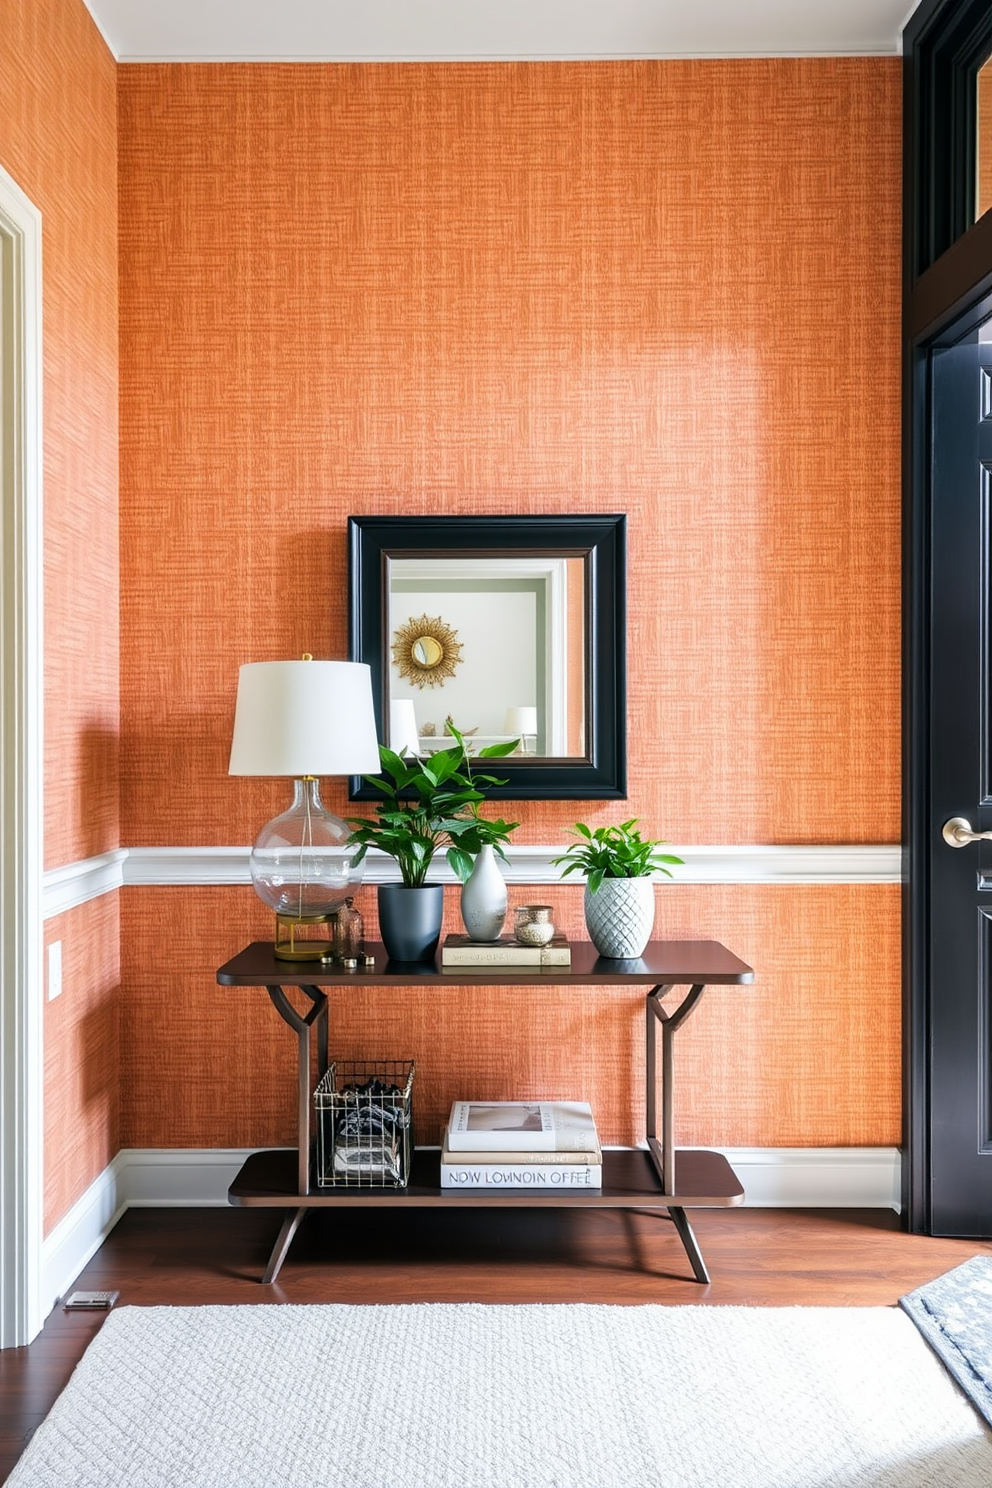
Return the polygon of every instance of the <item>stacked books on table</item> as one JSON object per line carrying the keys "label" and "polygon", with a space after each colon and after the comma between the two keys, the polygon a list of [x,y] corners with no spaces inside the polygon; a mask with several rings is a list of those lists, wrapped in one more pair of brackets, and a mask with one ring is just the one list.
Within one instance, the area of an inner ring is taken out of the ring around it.
{"label": "stacked books on table", "polygon": [[577,1102],[477,1102],[455,1101],[444,1134],[440,1165],[441,1189],[527,1189],[548,1193],[579,1189],[602,1188],[602,1153],[589,1103]]}
{"label": "stacked books on table", "polygon": [[446,935],[442,948],[441,959],[442,969],[458,969],[468,967],[504,967],[512,969],[568,968],[571,963],[570,945],[564,936],[556,936],[544,946],[529,946],[518,943],[512,936],[503,936],[492,942],[472,941],[468,936],[457,934]]}

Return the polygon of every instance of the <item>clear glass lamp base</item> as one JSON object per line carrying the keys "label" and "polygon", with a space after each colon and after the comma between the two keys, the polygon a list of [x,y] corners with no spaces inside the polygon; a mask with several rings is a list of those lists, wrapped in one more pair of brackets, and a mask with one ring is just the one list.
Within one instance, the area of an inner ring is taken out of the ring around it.
{"label": "clear glass lamp base", "polygon": [[276,913],[276,957],[289,960],[315,960],[332,951],[331,939],[312,935],[313,928],[330,921],[361,880],[364,864],[355,862],[358,846],[349,844],[350,828],[322,806],[317,779],[306,777],[294,781],[294,797],[289,809],[265,825],[255,842],[250,857],[250,874],[257,894]]}

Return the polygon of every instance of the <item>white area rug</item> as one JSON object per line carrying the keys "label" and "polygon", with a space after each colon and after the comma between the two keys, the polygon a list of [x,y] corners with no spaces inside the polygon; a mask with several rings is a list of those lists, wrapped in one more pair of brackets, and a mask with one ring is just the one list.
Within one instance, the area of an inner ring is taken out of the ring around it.
{"label": "white area rug", "polygon": [[895,1309],[641,1307],[472,1305],[123,1308],[109,1317],[9,1481],[12,1488],[235,1488],[663,1488],[988,1488],[992,1481],[992,1436],[903,1312]]}

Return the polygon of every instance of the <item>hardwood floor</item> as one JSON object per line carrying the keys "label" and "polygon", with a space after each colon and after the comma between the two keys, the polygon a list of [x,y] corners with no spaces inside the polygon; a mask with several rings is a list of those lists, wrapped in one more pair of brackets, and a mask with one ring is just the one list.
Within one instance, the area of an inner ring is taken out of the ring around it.
{"label": "hardwood floor", "polygon": [[[250,1304],[292,1302],[394,1303],[411,1301],[576,1302],[784,1306],[799,1305],[892,1306],[899,1296],[977,1253],[992,1253],[991,1242],[943,1240],[902,1234],[897,1216],[887,1211],[696,1210],[690,1216],[714,1280],[707,1288],[695,1284],[670,1222],[647,1214],[589,1210],[411,1211],[313,1213],[305,1220],[276,1285],[264,1288],[258,1282],[282,1218],[277,1211],[218,1209],[130,1209],[75,1284],[82,1288],[120,1289],[119,1305]],[[32,1431],[42,1420],[104,1317],[97,1314],[67,1314],[56,1308],[30,1348],[0,1352],[0,1482],[5,1481]]]}

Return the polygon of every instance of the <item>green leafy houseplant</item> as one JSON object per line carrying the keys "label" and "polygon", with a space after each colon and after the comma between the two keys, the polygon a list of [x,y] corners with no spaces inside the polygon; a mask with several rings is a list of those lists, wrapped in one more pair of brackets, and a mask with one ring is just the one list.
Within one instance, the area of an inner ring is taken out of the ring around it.
{"label": "green leafy houseplant", "polygon": [[684,860],[672,854],[663,854],[656,850],[665,843],[644,839],[636,829],[639,819],[635,818],[616,826],[600,827],[593,830],[583,823],[576,823],[573,831],[581,840],[572,844],[564,855],[551,861],[556,865],[566,864],[562,877],[576,871],[583,872],[591,892],[596,893],[605,879],[624,879],[648,877],[658,871],[672,878],[668,865],[682,864]]}
{"label": "green leafy houseplant", "polygon": [[[452,727],[455,744],[426,758],[403,757],[380,745],[383,776],[367,779],[384,793],[384,800],[377,805],[377,819],[347,818],[352,830],[350,841],[361,845],[356,861],[361,861],[372,846],[395,858],[404,887],[423,887],[435,854],[446,845],[449,865],[463,883],[472,869],[473,857],[487,844],[505,858],[503,846],[518,823],[483,818],[480,813],[486,789],[506,782],[489,774],[473,774],[463,736]],[[519,740],[481,748],[477,758],[505,756],[515,751]]]}
{"label": "green leafy houseplant", "polygon": [[609,958],[639,958],[651,935],[655,911],[653,874],[659,872],[671,877],[668,866],[683,862],[678,856],[657,851],[664,844],[643,838],[637,828],[638,818],[620,824],[593,830],[579,822],[573,830],[580,840],[572,844],[564,855],[552,861],[564,867],[562,878],[573,872],[581,872],[586,878],[584,905],[587,930],[600,955]]}

